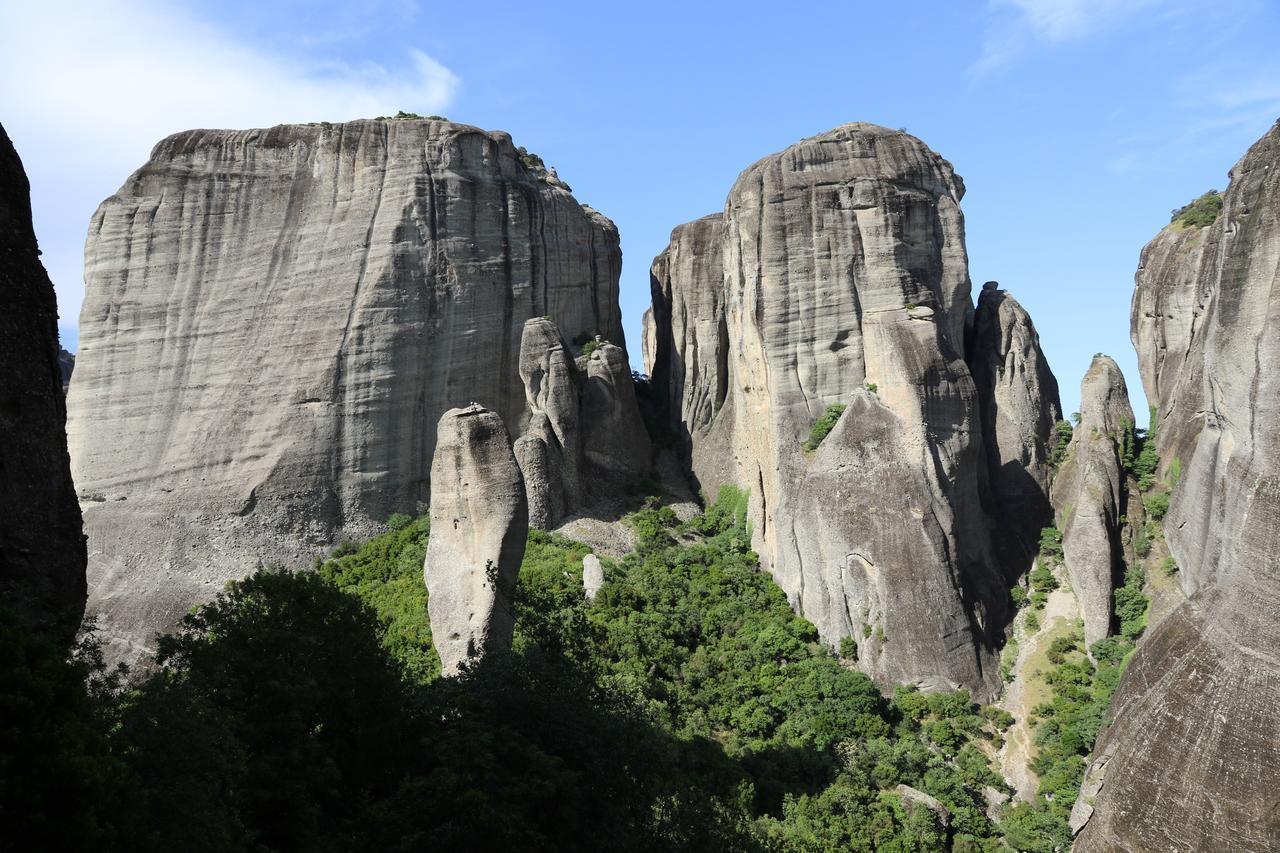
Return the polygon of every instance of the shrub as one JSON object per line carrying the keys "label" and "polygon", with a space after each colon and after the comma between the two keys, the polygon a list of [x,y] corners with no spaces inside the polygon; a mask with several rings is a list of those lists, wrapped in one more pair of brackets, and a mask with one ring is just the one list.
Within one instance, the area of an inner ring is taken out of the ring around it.
{"label": "shrub", "polygon": [[1159,491],[1144,498],[1144,506],[1148,513],[1156,520],[1162,520],[1165,516],[1169,508],[1170,496],[1168,492],[1163,491]]}
{"label": "shrub", "polygon": [[1073,432],[1072,424],[1065,420],[1058,420],[1054,426],[1054,444],[1050,452],[1050,463],[1052,468],[1056,469],[1065,460]]}
{"label": "shrub", "polygon": [[828,406],[823,416],[816,421],[811,428],[809,437],[804,445],[804,449],[809,452],[814,451],[830,433],[847,407],[841,403],[836,403]]}
{"label": "shrub", "polygon": [[1151,549],[1151,541],[1146,531],[1145,526],[1137,528],[1134,532],[1133,544],[1134,550],[1138,557],[1146,557],[1149,553]]}
{"label": "shrub", "polygon": [[601,341],[592,338],[582,345],[581,354],[584,357],[588,357],[598,349],[602,345]]}
{"label": "shrub", "polygon": [[1055,526],[1050,526],[1042,529],[1040,537],[1040,553],[1047,557],[1060,559],[1063,557],[1062,542],[1063,536],[1061,531]]}
{"label": "shrub", "polygon": [[1174,211],[1172,215],[1171,222],[1187,228],[1193,227],[1202,228],[1212,224],[1220,214],[1223,207],[1223,196],[1215,190],[1210,190],[1187,205]]}
{"label": "shrub", "polygon": [[1179,568],[1175,559],[1171,556],[1164,559],[1161,565],[1161,570],[1165,576],[1171,576],[1179,571]]}
{"label": "shrub", "polygon": [[407,514],[395,513],[388,518],[386,524],[389,530],[394,531],[399,531],[404,529],[413,523],[413,518]]}
{"label": "shrub", "polygon": [[839,645],[839,653],[841,658],[851,661],[858,661],[858,647],[856,642],[852,637],[846,636],[841,638]]}
{"label": "shrub", "polygon": [[1027,612],[1024,624],[1028,631],[1034,632],[1039,630],[1041,625],[1038,613],[1034,610]]}

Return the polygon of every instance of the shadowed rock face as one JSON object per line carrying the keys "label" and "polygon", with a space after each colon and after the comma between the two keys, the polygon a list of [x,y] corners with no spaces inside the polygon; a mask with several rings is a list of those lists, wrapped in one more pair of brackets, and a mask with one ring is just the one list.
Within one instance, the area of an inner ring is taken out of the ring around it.
{"label": "shadowed rock face", "polygon": [[0,330],[0,601],[29,629],[42,631],[60,643],[71,642],[83,616],[86,596],[86,551],[79,508],[71,479],[65,428],[66,416],[54,289],[42,265],[32,224],[29,184],[21,162],[4,129],[0,127]]}
{"label": "shadowed rock face", "polygon": [[1086,644],[1091,644],[1110,634],[1113,593],[1124,563],[1121,529],[1125,503],[1125,473],[1122,460],[1125,430],[1133,427],[1134,419],[1123,374],[1112,358],[1096,355],[1081,384],[1080,422],[1074,431],[1068,451],[1053,483],[1052,500],[1063,536],[1064,563],[1074,592],[1081,606]]}
{"label": "shadowed rock face", "polygon": [[581,205],[556,181],[525,168],[508,135],[442,121],[358,121],[328,126],[282,126],[264,130],[183,132],[159,143],[148,162],[94,214],[86,248],[86,298],[81,319],[81,348],[68,403],[71,453],[90,538],[90,611],[99,617],[114,658],[131,659],[144,651],[152,634],[260,563],[305,564],[340,538],[370,536],[392,512],[414,512],[429,496],[428,470],[439,416],[449,408],[479,400],[520,432],[530,418],[518,362],[525,319],[551,315],[570,339],[597,334],[623,342],[617,299],[620,253],[613,223]]}
{"label": "shadowed rock face", "polygon": [[[754,545],[791,600],[831,644],[848,635],[859,641],[859,663],[887,686],[896,681],[967,687],[983,698],[999,690],[993,651],[1005,617],[1007,594],[990,542],[991,520],[980,497],[986,473],[977,391],[962,354],[972,309],[959,201],[964,187],[949,164],[913,137],[867,124],[849,124],[799,143],[748,168],[733,187],[723,213],[679,227],[652,269],[655,335],[652,380],[706,494],[728,482],[750,490]],[[847,404],[866,420],[844,416],[816,454],[802,450],[811,425],[834,403]],[[879,517],[888,500],[895,512]]]}
{"label": "shadowed rock face", "polygon": [[524,484],[512,450],[509,435],[498,414],[474,405],[449,411],[440,419],[432,468],[431,530],[424,563],[424,576],[429,595],[428,606],[433,642],[440,656],[444,676],[456,674],[461,663],[497,649],[510,649],[514,627],[513,598],[528,533],[528,515]]}
{"label": "shadowed rock face", "polygon": [[1094,812],[1077,841],[1080,851],[1201,850],[1269,851],[1280,849],[1280,585],[1280,322],[1280,129],[1277,125],[1236,164],[1218,221],[1203,229],[1168,227],[1145,248],[1137,277],[1132,328],[1147,395],[1158,408],[1157,441],[1166,478],[1180,470],[1164,528],[1188,600],[1153,630],[1122,678],[1094,757],[1104,778]]}
{"label": "shadowed rock face", "polygon": [[1039,532],[1054,521],[1048,494],[1052,472],[1050,457],[1056,440],[1055,425],[1062,415],[1057,382],[1040,347],[1039,338],[1031,319],[1021,305],[995,282],[987,282],[978,299],[968,361],[978,392],[991,488],[1006,530],[1013,535],[1000,537],[996,544],[1011,580],[1028,569],[1039,548]]}

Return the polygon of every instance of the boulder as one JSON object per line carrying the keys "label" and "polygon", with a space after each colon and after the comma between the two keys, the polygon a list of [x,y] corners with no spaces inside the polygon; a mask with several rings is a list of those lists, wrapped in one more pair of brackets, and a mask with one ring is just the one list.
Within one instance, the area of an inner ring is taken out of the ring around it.
{"label": "boulder", "polygon": [[583,559],[583,576],[584,596],[588,603],[592,602],[604,583],[603,567],[598,557],[594,554],[586,554]]}
{"label": "boulder", "polygon": [[514,624],[513,599],[528,532],[528,513],[524,483],[505,427],[499,415],[476,404],[446,412],[439,422],[431,473],[432,495],[430,515],[431,525],[424,567],[433,642],[441,658],[443,675],[455,675],[462,664],[495,650],[510,648]]}

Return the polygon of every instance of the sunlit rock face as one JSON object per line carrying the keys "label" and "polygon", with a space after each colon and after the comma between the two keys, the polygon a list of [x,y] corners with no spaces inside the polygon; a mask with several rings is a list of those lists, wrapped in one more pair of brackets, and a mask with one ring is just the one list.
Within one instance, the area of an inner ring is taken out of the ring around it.
{"label": "sunlit rock face", "polygon": [[1093,760],[1102,786],[1075,848],[1082,851],[1199,850],[1267,851],[1280,849],[1280,542],[1280,262],[1280,129],[1277,125],[1235,165],[1218,220],[1203,228],[1166,227],[1143,251],[1133,303],[1132,330],[1146,393],[1156,407],[1162,478],[1176,484],[1163,528],[1188,600],[1152,630],[1121,681]]}
{"label": "sunlit rock face", "polygon": [[[916,138],[869,124],[850,124],[800,142],[744,170],[730,193],[723,212],[679,227],[653,266],[652,391],[666,402],[669,420],[705,494],[727,482],[750,490],[754,543],[765,565],[828,643],[854,637],[860,665],[885,685],[913,681],[929,687],[965,686],[984,698],[999,691],[994,652],[1005,619],[1006,589],[991,542],[993,518],[977,388],[963,356],[973,317],[960,202],[964,186],[949,164]],[[811,427],[833,403],[849,407],[816,452],[804,449]]]}
{"label": "sunlit rock face", "polygon": [[71,454],[90,539],[90,608],[118,660],[145,653],[154,632],[168,628],[189,608],[260,564],[304,565],[340,539],[368,537],[391,514],[425,508],[438,419],[446,410],[475,401],[493,410],[520,436],[530,416],[518,362],[525,320],[550,315],[569,341],[601,337],[624,345],[616,292],[621,259],[616,228],[607,219],[578,203],[562,184],[514,147],[509,135],[443,121],[398,120],[286,126],[247,131],[197,130],[168,137],[93,217],[86,247],[86,297],[81,318],[81,347],[68,403]]}

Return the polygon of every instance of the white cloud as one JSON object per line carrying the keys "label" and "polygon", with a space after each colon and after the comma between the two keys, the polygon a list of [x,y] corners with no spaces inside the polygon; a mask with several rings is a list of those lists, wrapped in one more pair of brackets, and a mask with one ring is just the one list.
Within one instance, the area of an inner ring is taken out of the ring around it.
{"label": "white cloud", "polygon": [[16,145],[32,181],[37,233],[58,292],[63,323],[75,323],[83,293],[81,253],[85,230],[94,208],[144,162],[152,146],[167,134],[195,127],[250,127],[318,120],[337,121],[392,113],[399,109],[428,113],[442,112],[452,101],[460,84],[455,73],[418,50],[407,57],[409,70],[394,72],[380,65],[307,64],[254,47],[192,16],[151,2],[106,0],[89,3],[0,0],[0,119]]}
{"label": "white cloud", "polygon": [[979,77],[1007,67],[1038,43],[1055,43],[1076,40],[1116,27],[1140,15],[1157,11],[1166,14],[1178,5],[1178,0],[989,0],[988,5],[990,19],[981,56],[969,69],[970,77]]}

